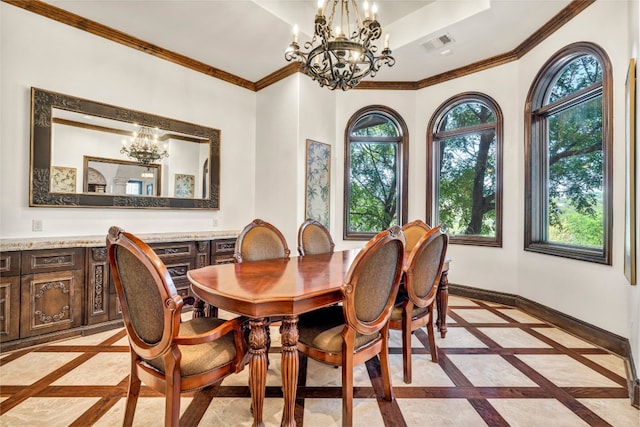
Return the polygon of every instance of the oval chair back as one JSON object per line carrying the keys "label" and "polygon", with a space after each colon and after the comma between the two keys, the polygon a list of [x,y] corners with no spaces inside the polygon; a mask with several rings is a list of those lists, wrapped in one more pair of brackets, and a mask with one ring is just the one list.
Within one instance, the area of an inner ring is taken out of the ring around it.
{"label": "oval chair back", "polygon": [[255,219],[243,229],[237,238],[234,251],[234,258],[236,262],[251,261],[256,261],[281,258],[288,259],[290,255],[290,251],[287,244],[286,240],[281,232],[273,225],[260,219]]}
{"label": "oval chair back", "polygon": [[300,256],[327,253],[333,253],[335,245],[330,233],[326,227],[318,221],[311,219],[307,219],[300,225],[298,232],[298,251]]}

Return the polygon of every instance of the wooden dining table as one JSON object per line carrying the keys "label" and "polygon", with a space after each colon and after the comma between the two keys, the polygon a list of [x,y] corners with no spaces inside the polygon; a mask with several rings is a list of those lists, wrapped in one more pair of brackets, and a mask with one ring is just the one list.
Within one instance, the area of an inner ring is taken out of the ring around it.
{"label": "wooden dining table", "polygon": [[[332,253],[270,260],[214,265],[191,270],[187,273],[193,293],[202,301],[220,309],[248,317],[250,330],[248,338],[249,358],[249,382],[254,420],[252,426],[263,426],[263,407],[265,395],[267,366],[268,318],[282,316],[281,333],[281,363],[284,406],[281,426],[296,426],[294,412],[299,366],[297,346],[298,338],[298,315],[342,301],[342,287],[346,274],[360,249],[351,249]],[[193,313],[197,316],[203,313]]]}

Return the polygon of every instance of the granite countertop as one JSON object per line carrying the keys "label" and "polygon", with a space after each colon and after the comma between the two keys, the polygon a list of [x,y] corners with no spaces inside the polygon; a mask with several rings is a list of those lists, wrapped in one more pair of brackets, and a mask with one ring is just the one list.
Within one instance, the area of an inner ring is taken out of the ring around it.
{"label": "granite countertop", "polygon": [[[0,251],[12,251],[65,248],[72,247],[100,247],[106,245],[106,234],[95,236],[57,236],[34,238],[18,238],[0,239]],[[141,233],[136,235],[147,243],[155,243],[185,241],[194,241],[209,240],[229,238],[235,238],[241,232],[238,230],[224,230],[220,231],[184,232],[150,233]]]}

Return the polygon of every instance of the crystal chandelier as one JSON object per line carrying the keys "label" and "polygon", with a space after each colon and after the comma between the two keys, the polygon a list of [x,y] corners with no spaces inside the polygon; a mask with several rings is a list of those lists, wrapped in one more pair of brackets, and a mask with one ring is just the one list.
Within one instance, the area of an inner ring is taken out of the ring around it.
{"label": "crystal chandelier", "polygon": [[379,56],[374,56],[379,47],[371,43],[380,38],[382,31],[377,18],[377,10],[374,3],[370,12],[368,1],[363,4],[364,17],[362,21],[358,10],[356,0],[318,0],[318,12],[315,17],[315,28],[313,38],[304,44],[305,53],[298,44],[297,26],[294,27],[293,41],[284,53],[286,61],[300,61],[302,71],[318,82],[321,87],[327,86],[332,90],[339,88],[344,91],[355,87],[366,76],[375,76],[382,65],[394,66],[395,60],[389,47],[389,34],[386,35],[383,50]]}
{"label": "crystal chandelier", "polygon": [[126,154],[133,159],[144,165],[148,165],[157,160],[168,157],[169,155],[166,149],[166,143],[162,152],[158,146],[158,137],[157,132],[153,132],[149,127],[141,126],[139,132],[133,132],[129,146],[127,146],[127,140],[122,142],[122,147],[120,151],[122,154]]}

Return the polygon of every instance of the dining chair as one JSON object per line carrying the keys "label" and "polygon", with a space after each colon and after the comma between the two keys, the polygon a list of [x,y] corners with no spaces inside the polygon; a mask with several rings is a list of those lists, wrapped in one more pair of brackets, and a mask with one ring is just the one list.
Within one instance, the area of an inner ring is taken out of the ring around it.
{"label": "dining chair", "polygon": [[334,305],[303,314],[299,317],[298,326],[299,335],[298,350],[309,357],[323,363],[342,367],[342,426],[351,426],[353,417],[353,368],[379,354],[382,373],[384,396],[385,400],[393,400],[393,394],[389,369],[388,346],[388,323],[398,289],[402,270],[405,239],[400,227],[395,226],[378,234],[365,245],[355,258],[346,275],[342,288],[342,306]]}
{"label": "dining chair", "polygon": [[251,223],[245,226],[237,238],[234,251],[234,258],[236,262],[251,261],[255,261],[280,258],[288,259],[290,255],[290,251],[285,238],[281,232],[273,225],[260,219],[254,219]]}
{"label": "dining chair", "polygon": [[165,394],[165,426],[178,426],[179,422],[181,393],[197,390],[218,383],[227,376],[242,371],[247,361],[247,350],[243,335],[244,318],[238,317],[226,321],[222,319],[203,317],[182,321],[181,312],[183,305],[182,297],[178,295],[166,266],[147,244],[132,234],[114,226],[109,229],[107,237],[108,257],[130,347],[131,367],[123,425],[131,427],[142,382],[151,388]]}
{"label": "dining chair", "polygon": [[307,219],[300,225],[298,232],[298,252],[300,256],[327,253],[333,253],[335,245],[329,230],[321,223],[312,219]]}
{"label": "dining chair", "polygon": [[405,248],[407,252],[410,252],[424,235],[426,233],[432,228],[422,220],[418,219],[401,226],[405,235],[406,243]]}
{"label": "dining chair", "polygon": [[411,337],[414,331],[424,326],[427,328],[431,358],[432,362],[437,362],[438,358],[434,332],[433,319],[434,304],[438,286],[441,276],[448,243],[448,237],[438,226],[429,230],[418,242],[413,248],[405,262],[403,279],[404,285],[399,292],[390,318],[389,329],[402,330],[403,372],[404,383],[410,384],[412,380],[411,353]]}

